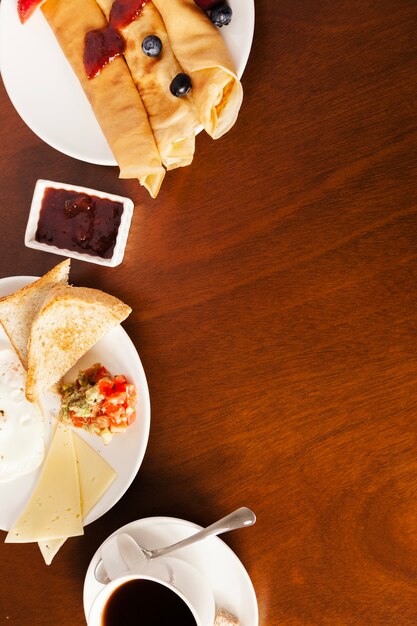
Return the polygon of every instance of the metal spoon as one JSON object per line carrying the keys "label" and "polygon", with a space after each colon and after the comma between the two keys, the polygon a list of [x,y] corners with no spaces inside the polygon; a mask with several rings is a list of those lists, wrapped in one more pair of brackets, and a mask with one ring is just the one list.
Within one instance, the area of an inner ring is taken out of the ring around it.
{"label": "metal spoon", "polygon": [[[151,550],[143,548],[132,538],[126,535],[131,541],[132,546],[141,551],[140,560],[152,559],[172,552],[198,542],[210,536],[215,536],[226,532],[244,527],[253,525],[256,520],[255,514],[248,507],[241,507],[223,518],[185,539],[165,547]],[[96,580],[102,584],[107,584],[110,580],[104,567],[102,559],[96,565],[94,572]],[[133,556],[132,563],[136,560]]]}

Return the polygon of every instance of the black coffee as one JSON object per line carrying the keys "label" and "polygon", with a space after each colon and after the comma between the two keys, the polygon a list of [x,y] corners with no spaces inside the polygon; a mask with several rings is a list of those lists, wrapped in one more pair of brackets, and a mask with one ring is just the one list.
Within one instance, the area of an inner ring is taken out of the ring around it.
{"label": "black coffee", "polygon": [[153,581],[145,580],[131,580],[118,587],[108,599],[103,612],[102,626],[196,626],[196,622],[190,610],[183,600],[175,593],[163,585]]}

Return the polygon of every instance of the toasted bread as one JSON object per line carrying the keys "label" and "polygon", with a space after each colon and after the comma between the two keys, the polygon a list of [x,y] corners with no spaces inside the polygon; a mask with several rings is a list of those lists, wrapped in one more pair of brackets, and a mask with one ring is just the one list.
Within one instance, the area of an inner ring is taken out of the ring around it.
{"label": "toasted bread", "polygon": [[0,321],[23,366],[27,369],[28,365],[28,356],[27,347],[30,331],[32,324],[43,304],[51,289],[57,285],[66,285],[68,282],[68,277],[70,266],[70,260],[68,259],[56,266],[41,278],[10,295],[0,299]]}
{"label": "toasted bread", "polygon": [[61,379],[66,372],[102,337],[130,314],[131,308],[118,299],[99,290],[81,287],[58,287],[52,290],[32,325],[28,347],[28,373],[26,385],[26,395],[29,401],[34,401]]}

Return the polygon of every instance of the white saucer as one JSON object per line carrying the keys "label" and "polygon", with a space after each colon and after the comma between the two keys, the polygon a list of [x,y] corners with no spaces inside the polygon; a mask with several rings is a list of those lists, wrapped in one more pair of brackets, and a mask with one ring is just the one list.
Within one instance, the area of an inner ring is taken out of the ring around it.
{"label": "white saucer", "polygon": [[[193,565],[208,581],[212,589],[217,609],[223,608],[239,618],[241,626],[258,626],[258,608],[254,588],[247,572],[235,553],[218,537],[212,537],[194,545],[179,550],[171,555]],[[152,517],[135,521],[124,526],[116,531],[113,535],[123,532],[129,533],[139,544],[146,548],[156,548],[171,544],[187,537],[202,528],[191,522],[175,518],[165,517]],[[94,570],[100,558],[101,546],[93,556],[87,571],[84,586],[84,611],[87,616],[98,593],[103,589],[103,585],[97,582],[94,576]]]}

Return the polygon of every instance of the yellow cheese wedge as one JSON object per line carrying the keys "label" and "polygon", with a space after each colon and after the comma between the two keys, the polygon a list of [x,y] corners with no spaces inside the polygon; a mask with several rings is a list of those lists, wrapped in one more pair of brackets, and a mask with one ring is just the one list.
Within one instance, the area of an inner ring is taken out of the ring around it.
{"label": "yellow cheese wedge", "polygon": [[116,478],[117,474],[113,468],[98,453],[73,431],[72,432],[74,445],[78,466],[81,497],[81,507],[83,519],[88,514]]}
{"label": "yellow cheese wedge", "polygon": [[[111,466],[92,448],[80,437],[71,430],[73,439],[79,475],[82,517],[84,519],[107,490],[115,479],[117,475]],[[67,536],[61,538],[45,541],[39,541],[38,544],[47,566],[51,563],[54,557],[66,540]]]}
{"label": "yellow cheese wedge", "polygon": [[53,438],[51,446],[32,496],[14,526],[9,532],[5,540],[8,543],[32,542],[43,540],[82,535],[83,531],[80,497],[80,488],[73,440],[71,430],[59,424]]}

